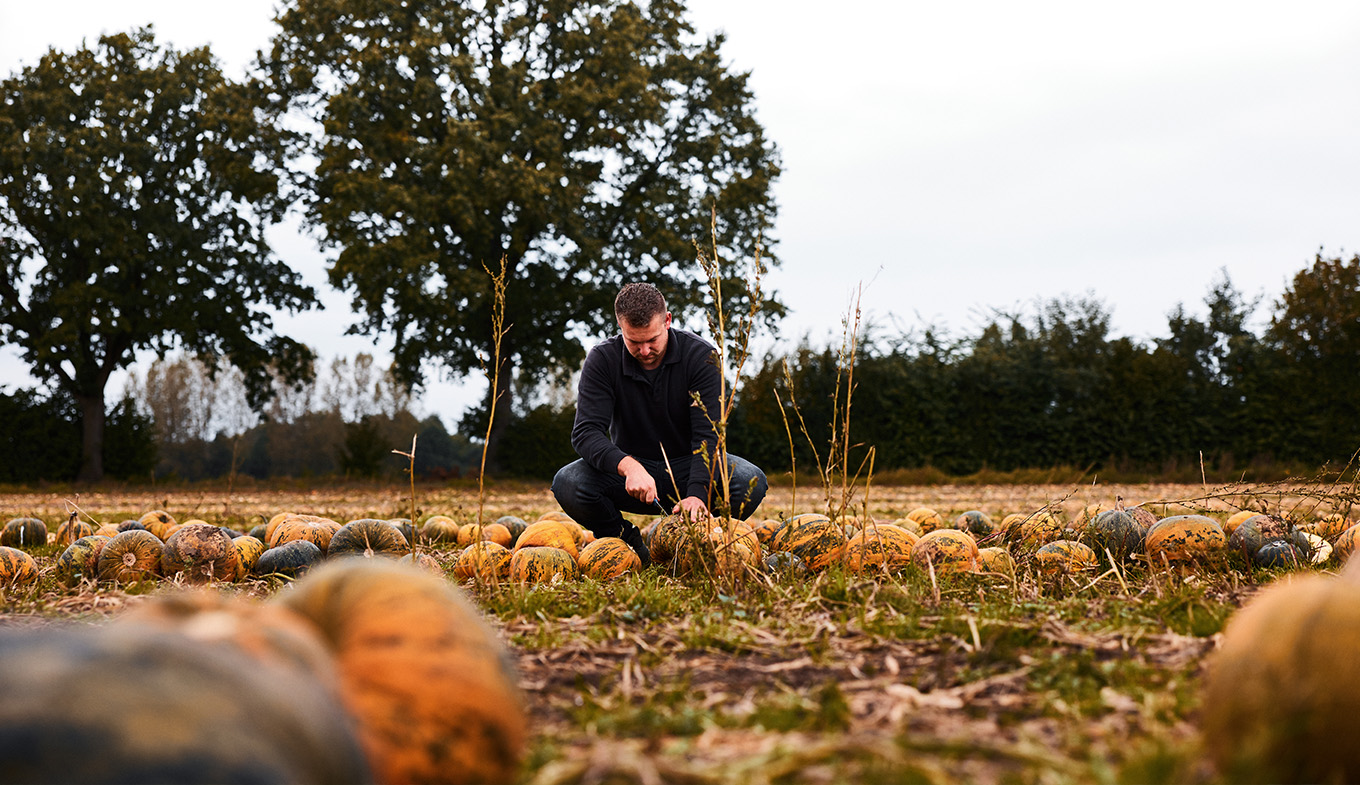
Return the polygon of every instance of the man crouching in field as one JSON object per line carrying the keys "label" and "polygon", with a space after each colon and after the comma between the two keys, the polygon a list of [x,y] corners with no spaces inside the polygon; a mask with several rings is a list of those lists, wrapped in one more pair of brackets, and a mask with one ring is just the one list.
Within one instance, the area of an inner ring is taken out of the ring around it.
{"label": "man crouching in field", "polygon": [[[720,374],[713,346],[696,334],[671,327],[672,317],[659,290],[648,283],[625,284],[615,300],[615,313],[621,334],[596,345],[587,355],[580,378],[572,444],[581,458],[557,471],[551,488],[562,510],[599,537],[620,537],[638,553],[645,567],[651,560],[638,528],[624,521],[621,513],[654,514],[658,512],[684,513],[695,519],[708,518],[712,479],[709,466],[717,443],[713,422],[720,410]],[[768,488],[765,474],[751,462],[729,454],[731,514],[735,519],[749,518],[763,499]],[[704,407],[700,408],[690,391],[697,392]]]}

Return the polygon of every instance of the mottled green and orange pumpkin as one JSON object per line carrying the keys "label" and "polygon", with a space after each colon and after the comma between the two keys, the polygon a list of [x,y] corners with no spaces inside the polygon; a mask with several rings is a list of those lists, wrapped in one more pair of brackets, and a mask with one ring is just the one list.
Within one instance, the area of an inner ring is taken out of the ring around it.
{"label": "mottled green and orange pumpkin", "polygon": [[1347,562],[1360,544],[1360,523],[1349,527],[1340,534],[1333,543],[1333,557],[1343,564]]}
{"label": "mottled green and orange pumpkin", "polygon": [[260,557],[265,550],[264,543],[254,536],[248,534],[232,538],[232,543],[237,552],[238,570],[236,580],[242,580],[251,574]]}
{"label": "mottled green and orange pumpkin", "polygon": [[38,575],[38,567],[33,557],[20,549],[7,546],[0,546],[0,586],[8,587],[28,585],[36,580]]}
{"label": "mottled green and orange pumpkin", "polygon": [[539,584],[574,580],[579,577],[579,567],[573,555],[560,547],[545,546],[521,545],[514,550],[510,561],[509,578],[512,582],[523,584]]}
{"label": "mottled green and orange pumpkin", "polygon": [[507,653],[472,603],[455,587],[437,576],[384,559],[345,559],[322,565],[279,596],[280,603],[316,624],[338,663],[342,699],[358,722],[360,738],[380,783],[511,783],[518,777],[528,738],[528,720]]}
{"label": "mottled green and orange pumpkin", "polygon": [[759,539],[763,549],[768,550],[772,547],[772,540],[776,532],[784,525],[783,521],[776,519],[763,519],[754,526],[753,530]]}
{"label": "mottled green and orange pumpkin", "polygon": [[511,541],[506,547],[513,548],[518,538],[527,528],[529,524],[523,518],[513,515],[505,515],[497,519],[495,523],[505,526],[511,532]]}
{"label": "mottled green and orange pumpkin", "polygon": [[73,515],[58,528],[54,543],[68,546],[81,538],[95,533],[95,527],[86,521],[81,521]]}
{"label": "mottled green and orange pumpkin", "polygon": [[1360,671],[1353,647],[1339,642],[1351,630],[1360,629],[1360,586],[1350,580],[1311,575],[1277,581],[1262,590],[1229,619],[1219,648],[1209,661],[1201,707],[1204,747],[1216,761],[1222,781],[1310,783],[1360,781],[1360,746],[1342,741],[1360,736]]}
{"label": "mottled green and orange pumpkin", "polygon": [[122,584],[132,583],[155,578],[160,574],[164,545],[160,539],[146,529],[130,529],[112,537],[104,546],[97,561],[97,570],[100,581]]}
{"label": "mottled green and orange pumpkin", "polygon": [[821,519],[809,519],[795,526],[791,523],[786,529],[790,532],[784,539],[784,549],[800,557],[811,573],[818,573],[841,561],[848,539],[840,526],[821,515]]}
{"label": "mottled green and orange pumpkin", "polygon": [[[1261,566],[1281,566],[1283,562],[1308,562],[1312,548],[1304,534],[1283,518],[1258,513],[1241,522],[1227,538],[1226,549],[1234,558],[1246,563]],[[1272,548],[1265,555],[1259,552],[1266,546],[1277,541],[1288,541],[1288,553]]]}
{"label": "mottled green and orange pumpkin", "polygon": [[56,559],[56,574],[58,579],[64,586],[71,587],[77,586],[83,580],[98,581],[98,557],[104,546],[111,538],[99,535],[87,535],[70,544]]}
{"label": "mottled green and orange pumpkin", "polygon": [[803,513],[791,517],[780,527],[774,533],[771,543],[771,549],[777,551],[789,551],[788,542],[796,530],[805,525],[812,524],[821,525],[830,520],[827,516],[819,513]]}
{"label": "mottled green and orange pumpkin", "polygon": [[897,571],[911,564],[912,548],[919,537],[898,526],[890,524],[874,524],[868,526],[846,544],[842,558],[847,570],[856,573],[871,572],[880,570]]}
{"label": "mottled green and orange pumpkin", "polygon": [[167,528],[176,524],[176,519],[167,512],[160,510],[153,510],[143,514],[138,520],[142,526],[164,542],[169,536]]}
{"label": "mottled green and orange pumpkin", "polygon": [[1225,535],[1230,537],[1234,531],[1239,525],[1260,513],[1249,510],[1241,510],[1229,516],[1222,525]]}
{"label": "mottled green and orange pumpkin", "polygon": [[1035,512],[1012,524],[1008,531],[1007,540],[1026,550],[1036,550],[1044,544],[1063,538],[1066,533],[1065,524],[1055,512],[1046,509]]}
{"label": "mottled green and orange pumpkin", "polygon": [[189,523],[180,527],[163,545],[161,561],[161,574],[168,577],[180,576],[192,583],[210,582],[215,580],[233,582],[238,576],[240,567],[239,554],[230,536],[217,526],[205,523]]}
{"label": "mottled green and orange pumpkin", "polygon": [[976,572],[978,568],[978,547],[973,537],[967,533],[959,530],[940,528],[924,534],[914,545],[912,554],[913,562],[923,570],[933,569],[935,573]]}
{"label": "mottled green and orange pumpkin", "polygon": [[1145,538],[1144,549],[1145,556],[1152,566],[1183,565],[1196,562],[1211,563],[1225,556],[1227,540],[1218,522],[1204,515],[1187,514],[1164,518],[1149,530]]}
{"label": "mottled green and orange pumpkin", "polygon": [[1016,563],[1010,552],[1003,547],[997,546],[979,548],[978,555],[979,571],[1000,574],[1012,579],[1016,578]]}
{"label": "mottled green and orange pumpkin", "polygon": [[483,541],[469,546],[459,553],[454,569],[454,577],[459,580],[474,580],[485,583],[492,583],[510,579],[510,564],[512,552],[496,542]]}
{"label": "mottled green and orange pumpkin", "polygon": [[603,537],[591,542],[582,549],[578,562],[582,575],[597,580],[611,580],[641,569],[641,559],[625,541],[615,537]]}
{"label": "mottled green and orange pumpkin", "polygon": [[47,544],[48,532],[46,525],[41,519],[29,517],[22,517],[9,520],[0,533],[0,546],[22,549],[30,549],[37,546],[43,546]]}
{"label": "mottled green and orange pumpkin", "polygon": [[327,552],[331,538],[340,527],[338,523],[332,520],[315,516],[292,516],[285,519],[273,530],[267,543],[271,549],[298,540],[306,540],[317,546],[323,554]]}
{"label": "mottled green and orange pumpkin", "polygon": [[1085,526],[1080,535],[1080,539],[1091,547],[1099,556],[1108,551],[1115,559],[1124,560],[1142,551],[1147,531],[1126,510],[1106,510],[1099,513]]}
{"label": "mottled green and orange pumpkin", "polygon": [[945,523],[942,516],[934,509],[929,507],[919,507],[908,512],[906,517],[917,524],[921,534],[926,534],[937,529],[945,528]]}
{"label": "mottled green and orange pumpkin", "polygon": [[1093,549],[1085,544],[1074,540],[1055,540],[1040,547],[1034,554],[1034,562],[1040,573],[1047,575],[1064,574],[1092,569],[1098,565],[1099,561]]}
{"label": "mottled green and orange pumpkin", "polygon": [[411,550],[407,540],[399,530],[386,520],[368,518],[353,520],[340,527],[333,535],[329,541],[326,554],[331,558],[347,556],[399,558]]}

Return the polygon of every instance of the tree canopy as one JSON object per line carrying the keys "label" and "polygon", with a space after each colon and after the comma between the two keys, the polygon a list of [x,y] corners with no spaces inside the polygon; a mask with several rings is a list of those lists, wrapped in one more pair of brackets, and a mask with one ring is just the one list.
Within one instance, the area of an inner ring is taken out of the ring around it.
{"label": "tree canopy", "polygon": [[104,389],[112,372],[131,363],[140,349],[162,353],[176,345],[209,359],[223,358],[244,371],[255,404],[267,397],[272,374],[297,375],[311,351],[272,332],[272,313],[310,307],[314,295],[294,271],[275,258],[263,234],[267,224],[283,215],[278,166],[287,137],[259,111],[265,100],[259,84],[226,80],[208,48],[179,52],[159,48],[149,27],[126,34],[110,35],[68,54],[50,50],[38,63],[0,82],[0,340],[19,346],[34,375],[67,391],[79,404],[84,433],[80,478],[94,481],[103,475]]}
{"label": "tree canopy", "polygon": [[[612,330],[612,301],[622,283],[641,277],[657,284],[680,314],[703,303],[694,242],[709,239],[711,211],[716,209],[716,233],[730,258],[747,258],[772,225],[775,209],[769,188],[779,172],[777,152],[755,117],[747,75],[729,70],[722,61],[722,36],[700,39],[686,19],[684,2],[396,0],[346,4],[325,0],[286,1],[267,66],[282,104],[305,113],[320,130],[307,152],[316,162],[308,216],[338,253],[330,273],[333,284],[352,293],[360,333],[393,332],[396,364],[406,380],[418,384],[427,360],[459,374],[479,369],[492,355],[493,288],[485,268],[507,261],[507,321],[512,327],[501,345],[501,390],[487,390],[499,413],[510,406],[511,378],[523,384],[578,365],[585,355],[579,339]],[[751,293],[733,285],[728,305],[745,311]],[[762,312],[776,318],[781,306],[768,298]]]}

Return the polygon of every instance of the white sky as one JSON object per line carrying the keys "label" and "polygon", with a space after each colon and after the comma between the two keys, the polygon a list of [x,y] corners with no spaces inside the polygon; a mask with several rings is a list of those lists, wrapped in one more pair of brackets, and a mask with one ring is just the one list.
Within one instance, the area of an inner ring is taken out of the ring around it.
{"label": "white sky", "polygon": [[[782,153],[785,172],[775,189],[781,211],[775,235],[784,264],[766,280],[793,312],[780,332],[786,342],[810,333],[816,345],[836,337],[855,287],[864,283],[863,307],[873,319],[905,328],[933,324],[972,334],[992,307],[1011,310],[1051,296],[1095,294],[1112,309],[1114,333],[1145,340],[1165,334],[1167,311],[1184,302],[1194,313],[1221,267],[1244,293],[1273,301],[1316,252],[1351,255],[1360,243],[1360,4],[1352,1],[1106,3],[1002,0],[918,1],[690,0],[691,18],[700,31],[726,30],[730,64],[751,72],[759,116]],[[244,0],[218,5],[152,0],[0,1],[0,74],[33,64],[49,46],[68,50],[102,33],[154,22],[160,41],[182,48],[209,42],[230,72],[239,73],[271,34],[273,0]],[[347,297],[326,289],[323,261],[306,240],[287,230],[274,233],[279,252],[322,291],[328,311],[279,322],[282,330],[332,355],[374,350],[373,340],[339,335],[349,322]],[[423,402],[452,428],[465,404],[481,395],[485,381],[434,384]],[[0,385],[26,382],[24,368],[9,348],[0,350]]]}

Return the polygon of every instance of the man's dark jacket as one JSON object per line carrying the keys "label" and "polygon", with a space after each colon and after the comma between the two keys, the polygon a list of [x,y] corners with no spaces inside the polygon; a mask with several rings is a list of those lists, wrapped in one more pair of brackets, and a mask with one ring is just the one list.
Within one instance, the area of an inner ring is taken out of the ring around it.
{"label": "man's dark jacket", "polygon": [[[714,347],[702,338],[687,331],[671,328],[663,361],[653,380],[628,351],[620,335],[596,345],[588,354],[580,378],[572,445],[583,459],[598,470],[615,475],[620,461],[627,455],[644,460],[662,461],[664,453],[679,480],[689,476],[681,495],[708,499],[710,472],[702,454],[713,455],[717,440],[713,424],[719,416],[720,378]],[[658,489],[664,497],[672,486],[659,484]],[[697,392],[704,406],[697,405],[691,392]]]}

